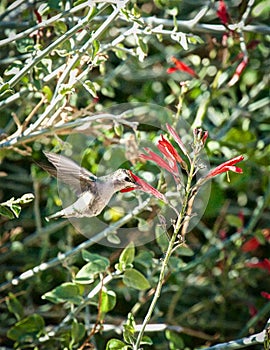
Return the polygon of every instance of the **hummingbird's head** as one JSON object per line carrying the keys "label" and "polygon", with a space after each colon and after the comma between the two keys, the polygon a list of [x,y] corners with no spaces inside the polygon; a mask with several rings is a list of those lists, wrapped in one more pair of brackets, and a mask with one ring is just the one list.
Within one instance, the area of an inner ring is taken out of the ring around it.
{"label": "hummingbird's head", "polygon": [[137,188],[136,181],[132,176],[129,170],[123,169],[119,169],[112,175],[114,176],[114,180],[113,182],[114,186],[117,191],[126,192],[131,191]]}

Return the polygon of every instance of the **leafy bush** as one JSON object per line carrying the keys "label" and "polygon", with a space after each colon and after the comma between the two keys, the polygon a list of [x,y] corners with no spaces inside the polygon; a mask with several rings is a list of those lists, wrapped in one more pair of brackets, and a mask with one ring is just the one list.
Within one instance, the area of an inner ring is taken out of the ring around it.
{"label": "leafy bush", "polygon": [[[270,201],[269,168],[269,27],[266,1],[210,1],[124,0],[96,1],[73,1],[5,2],[1,3],[0,70],[0,133],[1,185],[0,198],[1,252],[1,346],[6,348],[65,349],[168,349],[217,348],[214,344],[231,349],[250,342],[253,349],[269,348],[269,205]],[[48,166],[43,151],[59,153],[70,158],[98,176],[109,174],[121,167],[142,178],[140,191],[116,194],[98,217],[45,222],[45,218],[76,200],[73,188],[51,179],[42,167]]]}

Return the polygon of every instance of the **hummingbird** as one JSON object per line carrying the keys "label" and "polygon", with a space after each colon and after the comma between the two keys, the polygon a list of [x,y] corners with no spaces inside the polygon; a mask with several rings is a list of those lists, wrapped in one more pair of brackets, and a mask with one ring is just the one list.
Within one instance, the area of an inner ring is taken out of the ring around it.
{"label": "hummingbird", "polygon": [[78,198],[74,203],[63,209],[45,218],[48,221],[52,219],[76,217],[74,218],[91,217],[99,215],[115,193],[119,191],[127,192],[140,187],[132,176],[129,170],[123,169],[119,169],[112,173],[111,174],[99,177],[96,176],[86,169],[80,166],[72,160],[62,155],[59,155],[55,153],[43,152],[53,166],[40,164],[42,168],[52,175],[56,177],[61,181],[73,188]]}

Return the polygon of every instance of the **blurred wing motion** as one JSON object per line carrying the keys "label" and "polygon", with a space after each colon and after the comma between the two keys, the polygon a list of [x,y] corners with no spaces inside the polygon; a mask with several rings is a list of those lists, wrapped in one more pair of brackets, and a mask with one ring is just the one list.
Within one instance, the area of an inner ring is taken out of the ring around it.
{"label": "blurred wing motion", "polygon": [[43,152],[48,159],[55,167],[52,167],[48,165],[40,164],[42,168],[66,184],[71,186],[75,191],[77,195],[78,195],[90,189],[95,181],[97,180],[97,177],[89,171],[81,167],[76,163],[68,158],[64,156],[53,153],[47,152]]}

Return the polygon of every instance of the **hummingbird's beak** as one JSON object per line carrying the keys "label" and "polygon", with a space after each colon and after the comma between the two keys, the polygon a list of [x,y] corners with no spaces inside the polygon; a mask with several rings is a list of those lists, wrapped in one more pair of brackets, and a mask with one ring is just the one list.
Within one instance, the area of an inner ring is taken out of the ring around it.
{"label": "hummingbird's beak", "polygon": [[128,192],[138,189],[137,187],[130,187],[122,189],[119,191],[123,193],[125,192]]}

